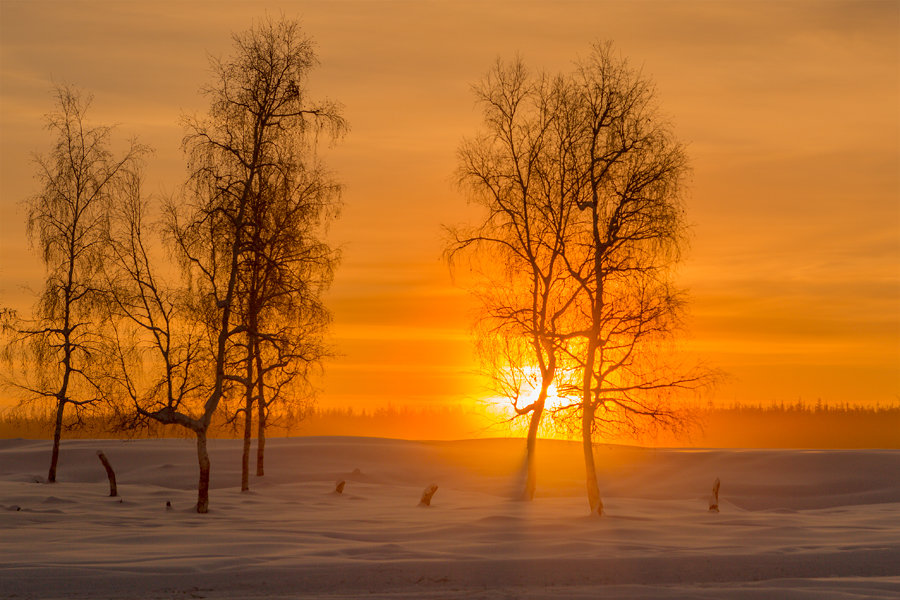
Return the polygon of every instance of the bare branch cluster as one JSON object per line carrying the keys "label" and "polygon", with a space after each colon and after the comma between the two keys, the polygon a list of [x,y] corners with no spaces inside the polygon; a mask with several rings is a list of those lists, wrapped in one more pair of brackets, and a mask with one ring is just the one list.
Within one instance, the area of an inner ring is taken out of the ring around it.
{"label": "bare branch cluster", "polygon": [[[3,326],[9,338],[3,353],[12,373],[4,382],[20,392],[23,403],[39,405],[54,412],[54,439],[48,481],[55,482],[61,432],[65,424],[78,425],[84,413],[104,398],[99,384],[102,371],[102,338],[94,324],[106,297],[102,274],[103,260],[112,211],[133,172],[148,149],[133,140],[120,156],[110,150],[112,127],[90,124],[87,115],[92,100],[72,87],[60,86],[55,89],[57,109],[46,116],[46,126],[56,140],[48,154],[34,157],[40,192],[26,201],[28,233],[45,266],[45,282],[31,318],[8,318]],[[66,416],[67,408],[71,408],[68,422]]]}
{"label": "bare branch cluster", "polygon": [[312,99],[307,92],[309,71],[317,65],[313,44],[295,20],[267,19],[234,37],[234,55],[210,61],[214,81],[202,91],[211,102],[205,117],[184,117],[188,179],[181,193],[160,203],[142,191],[142,160],[150,150],[134,141],[120,157],[109,151],[110,127],[90,127],[84,117],[90,101],[68,87],[57,89],[59,110],[47,118],[57,142],[49,156],[36,158],[42,191],[28,202],[29,229],[47,268],[46,286],[30,322],[3,312],[4,356],[23,373],[10,381],[32,401],[49,400],[56,411],[56,433],[49,481],[54,480],[64,408],[73,407],[75,415],[101,401],[114,410],[118,427],[137,428],[156,423],[181,426],[197,436],[199,468],[198,513],[208,510],[209,462],[206,437],[215,414],[225,408],[245,421],[244,488],[248,477],[249,432],[255,408],[258,418],[257,474],[263,475],[265,424],[276,413],[301,414],[312,397],[310,374],[329,353],[323,335],[331,317],[321,298],[331,282],[339,254],[322,239],[326,225],[339,214],[340,186],[322,164],[317,151],[322,140],[339,138],[348,128],[337,103]]}
{"label": "bare branch cluster", "polygon": [[[162,228],[180,264],[185,285],[173,292],[152,273],[146,247],[142,243],[140,221],[147,208],[139,199],[122,215],[116,262],[130,292],[117,301],[119,312],[140,342],[128,348],[148,348],[155,356],[155,373],[138,394],[132,380],[133,366],[123,362],[120,375],[139,417],[186,427],[197,435],[201,474],[198,510],[205,512],[208,501],[208,462],[205,437],[214,414],[223,403],[245,421],[244,490],[248,487],[249,430],[255,406],[259,416],[258,475],[263,473],[264,430],[270,404],[302,397],[309,371],[327,354],[322,337],[330,317],[320,298],[330,283],[337,255],[320,237],[324,226],[337,215],[340,187],[321,165],[316,152],[320,134],[336,137],[347,129],[338,104],[312,101],[306,92],[308,72],[316,63],[312,42],[303,35],[296,21],[266,20],[234,38],[234,55],[224,60],[211,60],[214,83],[202,90],[211,102],[206,117],[186,117],[184,145],[190,174],[182,195],[165,204]],[[117,355],[128,356],[123,345]]]}
{"label": "bare branch cluster", "polygon": [[[485,209],[484,221],[473,227],[451,229],[448,253],[452,266],[466,259],[474,275],[471,285],[484,310],[476,328],[479,353],[499,395],[510,399],[515,415],[529,415],[528,457],[532,465],[535,435],[552,385],[558,394],[550,411],[553,418],[580,420],[588,477],[588,493],[592,511],[602,511],[593,462],[593,435],[637,431],[646,425],[678,426],[682,419],[672,400],[681,391],[698,389],[709,381],[709,374],[697,369],[676,369],[667,352],[681,321],[684,294],[672,285],[672,271],[686,239],[682,190],[688,169],[686,153],[658,109],[652,84],[607,44],[596,44],[587,58],[578,62],[572,72],[553,76],[529,72],[520,58],[508,64],[498,61],[474,91],[484,113],[484,130],[477,138],[464,141],[459,151],[459,181]],[[529,472],[525,497],[534,495],[533,472]]]}

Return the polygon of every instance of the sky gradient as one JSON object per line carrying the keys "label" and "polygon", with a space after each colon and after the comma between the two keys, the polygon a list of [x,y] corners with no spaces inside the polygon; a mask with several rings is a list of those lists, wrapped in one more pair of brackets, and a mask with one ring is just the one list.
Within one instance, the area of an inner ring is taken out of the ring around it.
{"label": "sky gradient", "polygon": [[179,116],[206,110],[198,89],[208,78],[208,57],[230,53],[230,35],[266,14],[299,17],[318,47],[321,66],[312,74],[312,93],[342,102],[351,127],[349,135],[326,155],[328,164],[345,186],[343,215],[329,233],[344,255],[328,300],[334,312],[333,342],[340,357],[327,364],[320,401],[325,406],[377,407],[452,403],[483,396],[469,332],[473,303],[453,282],[441,258],[442,228],[478,216],[452,181],[458,144],[478,130],[480,117],[470,88],[498,57],[520,55],[533,69],[564,70],[595,41],[609,39],[656,83],[660,105],[687,146],[693,169],[687,206],[693,236],[677,281],[691,291],[690,320],[682,349],[728,375],[710,398],[717,403],[813,402],[890,404],[900,401],[900,2],[423,2],[339,1],[321,2],[27,2],[0,0],[0,304],[27,311],[41,282],[41,265],[27,245],[21,200],[37,191],[30,155],[50,148],[41,116],[52,109],[52,83],[72,83],[95,95],[91,116],[99,122],[117,123],[120,140],[134,134],[157,151],[148,164],[146,190],[158,195],[174,191],[185,177]]}

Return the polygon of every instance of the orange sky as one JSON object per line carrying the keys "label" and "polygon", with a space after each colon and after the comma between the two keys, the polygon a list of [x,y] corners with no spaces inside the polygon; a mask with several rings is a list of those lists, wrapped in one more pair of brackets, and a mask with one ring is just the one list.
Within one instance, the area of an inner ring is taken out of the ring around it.
{"label": "orange sky", "polygon": [[510,58],[518,51],[532,67],[563,70],[596,39],[610,39],[657,83],[660,102],[689,148],[693,170],[688,219],[694,225],[691,248],[680,272],[680,283],[691,289],[691,328],[684,350],[731,375],[715,392],[715,402],[804,401],[896,403],[900,393],[900,2],[811,2],[395,2],[338,0],[325,2],[0,2],[0,304],[27,310],[32,301],[22,286],[40,287],[41,269],[24,238],[24,214],[17,203],[36,190],[29,154],[50,146],[40,118],[52,108],[51,82],[74,83],[95,94],[93,118],[118,123],[121,136],[135,134],[157,149],[148,169],[148,191],[173,191],[184,177],[179,114],[206,110],[197,88],[207,79],[207,56],[230,52],[230,35],[266,12],[299,17],[317,42],[322,66],[313,76],[314,92],[342,101],[353,130],[327,160],[345,186],[343,215],[330,234],[345,256],[329,297],[335,319],[333,340],[341,358],[328,364],[320,401],[324,406],[376,406],[451,402],[482,396],[468,330],[472,305],[441,263],[441,225],[459,223],[475,214],[451,182],[460,138],[475,133],[480,117],[469,88],[498,56]]}

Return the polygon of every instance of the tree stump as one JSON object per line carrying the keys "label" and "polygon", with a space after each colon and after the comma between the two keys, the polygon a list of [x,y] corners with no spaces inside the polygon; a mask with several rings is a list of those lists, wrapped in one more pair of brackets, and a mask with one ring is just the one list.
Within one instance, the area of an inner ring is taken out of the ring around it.
{"label": "tree stump", "polygon": [[418,506],[430,506],[432,497],[439,487],[433,483],[424,489]]}
{"label": "tree stump", "polygon": [[116,478],[112,467],[102,450],[98,450],[97,455],[104,467],[108,477],[110,489],[109,497],[117,497],[117,491]]}
{"label": "tree stump", "polygon": [[345,486],[346,482],[345,480],[341,480],[336,483],[335,491],[336,494],[342,494]]}
{"label": "tree stump", "polygon": [[710,498],[709,507],[709,512],[719,512],[719,496],[720,482],[719,478],[716,478],[712,490],[712,494]]}

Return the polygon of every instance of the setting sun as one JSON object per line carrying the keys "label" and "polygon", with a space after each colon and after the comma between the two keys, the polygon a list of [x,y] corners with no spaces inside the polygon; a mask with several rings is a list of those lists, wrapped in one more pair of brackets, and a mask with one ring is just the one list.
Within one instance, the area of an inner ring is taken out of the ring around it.
{"label": "setting sun", "polygon": [[[527,367],[522,370],[524,375],[517,390],[509,396],[489,395],[484,398],[485,404],[501,414],[511,417],[515,414],[514,406],[527,406],[537,401],[540,394],[540,375],[538,369],[534,367]],[[549,385],[547,392],[547,409],[551,410],[561,408],[571,403],[574,396],[567,397],[561,397],[557,389],[557,384],[554,382]],[[507,378],[511,375],[507,371]]]}

